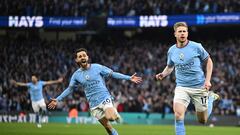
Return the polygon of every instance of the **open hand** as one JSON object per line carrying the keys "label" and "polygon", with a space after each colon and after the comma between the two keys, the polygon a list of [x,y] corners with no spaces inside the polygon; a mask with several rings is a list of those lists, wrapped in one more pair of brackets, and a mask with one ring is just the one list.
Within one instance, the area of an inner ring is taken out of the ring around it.
{"label": "open hand", "polygon": [[50,103],[48,104],[48,108],[51,109],[55,109],[57,105],[57,99],[51,99]]}
{"label": "open hand", "polygon": [[142,81],[142,77],[140,77],[136,76],[136,73],[134,73],[131,77],[131,81],[137,84],[141,83]]}
{"label": "open hand", "polygon": [[60,83],[64,82],[63,81],[63,77],[60,77],[57,81]]}

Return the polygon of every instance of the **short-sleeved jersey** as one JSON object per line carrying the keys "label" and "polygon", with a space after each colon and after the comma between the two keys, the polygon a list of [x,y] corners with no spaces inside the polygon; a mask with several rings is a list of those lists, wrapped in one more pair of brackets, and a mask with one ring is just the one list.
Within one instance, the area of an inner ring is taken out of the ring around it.
{"label": "short-sleeved jersey", "polygon": [[43,81],[39,81],[35,84],[34,84],[31,82],[27,83],[27,86],[30,94],[31,100],[35,102],[35,101],[39,101],[39,100],[43,99],[43,94],[42,93],[43,87],[45,84],[45,82]]}
{"label": "short-sleeved jersey", "polygon": [[173,66],[175,67],[175,71],[176,81],[177,86],[187,87],[200,88],[204,85],[205,77],[202,67],[202,64],[209,56],[208,52],[206,51],[200,43],[192,42],[194,41],[189,41],[187,45],[182,48],[177,48],[176,44],[170,47],[168,51],[167,64],[169,66]]}

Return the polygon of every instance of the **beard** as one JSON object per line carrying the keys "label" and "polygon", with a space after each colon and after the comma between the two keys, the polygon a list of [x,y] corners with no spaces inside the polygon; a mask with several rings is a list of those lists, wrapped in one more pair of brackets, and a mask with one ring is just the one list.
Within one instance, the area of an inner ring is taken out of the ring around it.
{"label": "beard", "polygon": [[84,59],[85,60],[82,60],[76,63],[79,65],[79,66],[84,68],[87,67],[88,63],[88,61]]}

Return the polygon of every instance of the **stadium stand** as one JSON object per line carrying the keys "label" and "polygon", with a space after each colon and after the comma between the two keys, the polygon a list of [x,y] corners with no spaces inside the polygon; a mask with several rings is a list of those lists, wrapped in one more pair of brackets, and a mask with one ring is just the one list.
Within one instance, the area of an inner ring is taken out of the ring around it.
{"label": "stadium stand", "polygon": [[0,3],[1,16],[12,15],[24,15],[31,16],[35,15],[46,16],[102,16],[123,15],[127,16],[142,15],[168,15],[181,14],[212,13],[231,13],[240,11],[240,4],[239,0],[221,0],[217,1],[209,0],[156,0],[43,0],[39,1],[33,0],[1,0]]}
{"label": "stadium stand", "polygon": [[[59,75],[66,77],[63,85],[48,86],[44,88],[47,101],[52,97],[56,97],[68,84],[69,76],[75,71],[77,67],[73,59],[72,53],[76,48],[83,47],[88,48],[92,63],[101,63],[117,71],[124,73],[132,73],[136,72],[143,77],[144,81],[140,86],[124,81],[120,81],[112,79],[107,80],[107,84],[112,94],[115,98],[117,107],[120,112],[142,112],[147,111],[151,112],[172,113],[172,103],[174,84],[174,73],[165,80],[161,82],[157,82],[154,78],[155,74],[163,69],[166,62],[166,55],[167,49],[171,44],[157,41],[138,39],[127,40],[123,39],[113,40],[115,39],[109,39],[104,42],[93,39],[88,43],[81,41],[66,40],[50,41],[39,39],[28,39],[21,36],[15,38],[9,37],[0,39],[1,44],[0,49],[1,52],[0,57],[1,64],[0,73],[1,76],[0,81],[0,108],[1,112],[26,111],[31,111],[31,105],[28,93],[26,88],[19,87],[17,88],[12,86],[8,80],[13,79],[23,82],[30,81],[32,72],[38,72],[41,80],[57,79]],[[212,39],[203,41],[204,47],[209,51],[214,62],[214,68],[212,81],[213,85],[212,89],[217,91],[223,97],[216,105],[214,113],[223,115],[228,114],[235,114],[240,100],[240,82],[239,84],[240,76],[240,50],[238,46],[240,43],[240,38],[229,38],[221,41]],[[71,106],[77,106],[78,111],[87,111],[87,106],[83,91],[78,87],[73,95],[65,99],[57,109],[63,111],[68,111]]]}

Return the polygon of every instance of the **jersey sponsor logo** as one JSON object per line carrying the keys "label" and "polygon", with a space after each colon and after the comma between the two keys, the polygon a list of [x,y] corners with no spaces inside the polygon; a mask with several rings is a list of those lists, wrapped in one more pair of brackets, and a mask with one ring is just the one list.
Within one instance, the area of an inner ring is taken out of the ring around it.
{"label": "jersey sponsor logo", "polygon": [[43,18],[42,16],[30,16],[32,17],[28,16],[9,16],[8,23],[9,27],[42,27],[44,25]]}
{"label": "jersey sponsor logo", "polygon": [[92,80],[82,86],[85,88],[87,88],[87,89],[96,87],[100,82],[99,80]]}
{"label": "jersey sponsor logo", "polygon": [[183,71],[191,69],[194,64],[193,60],[192,62],[184,64],[179,64],[175,66],[177,70]]}

